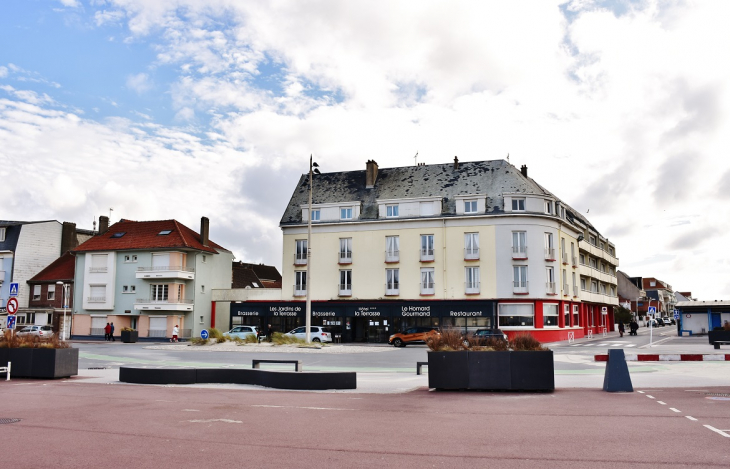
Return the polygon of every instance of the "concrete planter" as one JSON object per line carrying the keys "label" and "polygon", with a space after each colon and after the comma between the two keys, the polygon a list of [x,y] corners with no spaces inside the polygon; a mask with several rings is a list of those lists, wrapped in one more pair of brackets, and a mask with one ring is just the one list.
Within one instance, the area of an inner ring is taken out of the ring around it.
{"label": "concrete planter", "polygon": [[428,352],[429,387],[437,389],[457,389],[511,391],[554,391],[554,380],[553,351],[461,351],[459,352]]}
{"label": "concrete planter", "polygon": [[12,362],[11,378],[31,378],[52,379],[69,377],[78,374],[78,362],[79,350],[74,348],[60,349],[32,348],[15,348],[11,349],[0,349],[0,363]]}
{"label": "concrete planter", "polygon": [[138,341],[139,335],[138,331],[123,331],[125,330],[121,331],[121,341],[124,343],[135,343]]}
{"label": "concrete planter", "polygon": [[730,341],[730,331],[722,330],[717,331],[712,331],[708,332],[709,343],[713,345],[715,341]]}

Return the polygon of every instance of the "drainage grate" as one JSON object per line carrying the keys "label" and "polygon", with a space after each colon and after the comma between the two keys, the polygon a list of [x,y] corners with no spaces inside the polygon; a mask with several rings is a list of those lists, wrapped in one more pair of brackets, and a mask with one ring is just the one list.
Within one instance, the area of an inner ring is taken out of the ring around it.
{"label": "drainage grate", "polygon": [[90,367],[86,369],[89,370],[98,370],[109,369],[109,367]]}
{"label": "drainage grate", "polygon": [[722,397],[730,397],[730,394],[724,393],[704,393],[709,396]]}
{"label": "drainage grate", "polygon": [[21,421],[21,419],[13,418],[0,418],[0,424],[8,424],[15,423]]}

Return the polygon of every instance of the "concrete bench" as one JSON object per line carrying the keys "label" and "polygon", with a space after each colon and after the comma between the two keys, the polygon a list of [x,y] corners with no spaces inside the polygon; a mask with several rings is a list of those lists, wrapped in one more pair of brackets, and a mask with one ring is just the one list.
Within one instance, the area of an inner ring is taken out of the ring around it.
{"label": "concrete bench", "polygon": [[422,375],[422,370],[423,366],[428,366],[428,362],[417,362],[417,375]]}
{"label": "concrete bench", "polygon": [[730,344],[730,341],[714,341],[714,349],[720,349],[720,345],[726,345]]}
{"label": "concrete bench", "polygon": [[8,362],[6,367],[0,367],[0,373],[6,373],[6,381],[8,381],[10,380],[11,368],[11,362]]}
{"label": "concrete bench", "polygon": [[295,364],[295,371],[298,372],[302,371],[302,366],[301,361],[297,360],[284,360],[262,359],[259,360],[255,359],[252,362],[252,369],[260,369],[260,363],[280,363]]}

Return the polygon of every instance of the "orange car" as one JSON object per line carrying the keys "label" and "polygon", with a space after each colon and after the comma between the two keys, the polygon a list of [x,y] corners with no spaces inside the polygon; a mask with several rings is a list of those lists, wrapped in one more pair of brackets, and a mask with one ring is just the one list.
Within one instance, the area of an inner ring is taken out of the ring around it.
{"label": "orange car", "polygon": [[388,343],[396,347],[404,347],[408,344],[423,343],[431,336],[440,334],[436,328],[430,327],[412,327],[408,329],[390,336]]}

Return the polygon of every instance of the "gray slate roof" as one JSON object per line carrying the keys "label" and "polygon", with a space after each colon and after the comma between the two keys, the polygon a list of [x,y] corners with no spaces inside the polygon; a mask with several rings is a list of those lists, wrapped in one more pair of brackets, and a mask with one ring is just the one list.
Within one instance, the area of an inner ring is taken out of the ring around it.
{"label": "gray slate roof", "polygon": [[[373,189],[366,189],[366,170],[329,173],[314,175],[313,190],[313,204],[336,203],[360,201],[362,205],[360,220],[374,220],[378,218],[377,199],[402,199],[424,197],[441,197],[443,209],[441,216],[455,216],[455,196],[483,194],[487,196],[487,214],[503,214],[503,193],[518,193],[554,196],[530,178],[522,175],[521,171],[505,160],[490,160],[492,161],[460,162],[458,170],[453,168],[453,163],[389,168],[380,168]],[[308,203],[308,174],[303,174],[300,179],[280,222],[281,226],[302,224],[301,206]],[[572,217],[578,218],[588,226],[592,225],[561,201]]]}

